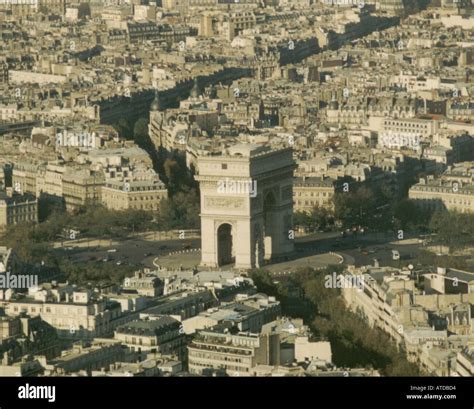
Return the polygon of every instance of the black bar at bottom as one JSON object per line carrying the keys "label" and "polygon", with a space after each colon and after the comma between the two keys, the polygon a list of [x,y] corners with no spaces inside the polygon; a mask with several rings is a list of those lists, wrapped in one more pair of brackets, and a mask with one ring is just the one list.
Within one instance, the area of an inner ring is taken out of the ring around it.
{"label": "black bar at bottom", "polygon": [[[169,409],[173,408],[186,409],[235,409],[239,408],[252,409],[345,408],[382,409],[435,408],[472,409],[474,405],[473,378],[417,378],[331,378],[327,377],[285,378],[237,378],[160,377],[152,378],[114,377],[89,378],[85,377],[27,378],[12,378],[0,378],[0,409],[29,408],[93,409],[98,408],[129,409]],[[31,387],[55,386],[54,399],[52,389]]]}

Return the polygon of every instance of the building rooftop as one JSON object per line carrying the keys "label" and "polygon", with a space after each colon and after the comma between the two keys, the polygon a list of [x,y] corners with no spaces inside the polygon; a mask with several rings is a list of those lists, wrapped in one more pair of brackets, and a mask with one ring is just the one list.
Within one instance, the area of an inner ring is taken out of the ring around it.
{"label": "building rooftop", "polygon": [[117,328],[116,332],[122,334],[128,334],[142,336],[158,336],[163,334],[171,330],[175,329],[179,329],[181,323],[175,319],[168,316],[163,316],[157,319],[149,320],[140,320],[131,322]]}

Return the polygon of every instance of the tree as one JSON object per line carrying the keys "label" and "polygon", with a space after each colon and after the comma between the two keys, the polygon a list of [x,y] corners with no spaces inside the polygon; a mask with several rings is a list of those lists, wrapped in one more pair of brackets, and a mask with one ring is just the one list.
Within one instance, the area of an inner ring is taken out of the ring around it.
{"label": "tree", "polygon": [[317,228],[321,229],[325,229],[329,225],[334,224],[334,217],[333,213],[330,209],[316,205],[312,210],[311,213],[305,212],[295,212],[293,216],[293,221],[294,225],[308,229],[313,230]]}
{"label": "tree", "polygon": [[454,249],[459,248],[463,248],[474,245],[474,215],[454,212],[442,211],[437,211],[432,215],[429,225],[430,230],[437,235],[437,241]]}
{"label": "tree", "polygon": [[350,192],[337,192],[334,196],[335,218],[342,222],[343,226],[348,228],[356,226],[363,226],[374,227],[374,216],[376,213],[376,199],[373,192],[370,188],[364,186]]}
{"label": "tree", "polygon": [[198,190],[198,185],[194,179],[190,171],[187,167],[184,155],[176,153],[173,153],[170,157],[165,160],[163,167],[164,175],[163,179],[167,185],[170,196],[172,196],[179,192],[188,192],[192,190]]}
{"label": "tree", "polygon": [[333,213],[330,209],[316,205],[313,209],[311,215],[314,225],[323,230],[330,224],[334,224],[334,218]]}
{"label": "tree", "polygon": [[183,169],[181,168],[176,160],[166,159],[164,165],[164,170],[166,177],[168,188],[170,192],[174,193],[178,190],[181,183],[184,177],[183,173]]}
{"label": "tree", "polygon": [[160,228],[167,230],[179,228],[192,229],[200,227],[200,215],[199,195],[196,190],[192,189],[187,192],[178,192],[172,197],[165,199],[160,202],[160,210],[157,218]]}
{"label": "tree", "polygon": [[81,3],[79,6],[78,17],[81,19],[91,15],[90,5],[87,3]]}
{"label": "tree", "polygon": [[140,147],[145,146],[149,144],[148,129],[148,122],[146,118],[139,118],[135,123],[133,131],[134,140]]}
{"label": "tree", "polygon": [[379,369],[383,374],[395,376],[404,375],[419,375],[417,366],[408,362],[403,354],[399,352],[395,344],[388,335],[380,330],[372,328],[358,315],[347,309],[338,289],[324,287],[325,275],[334,273],[341,273],[343,266],[330,266],[324,270],[319,271],[309,268],[295,272],[293,281],[298,284],[303,291],[305,298],[310,302],[308,307],[312,310],[311,329],[319,337],[330,340],[333,354],[333,362],[340,367],[373,367]]}
{"label": "tree", "polygon": [[268,271],[264,269],[255,269],[250,271],[249,276],[253,281],[258,291],[266,294],[270,296],[273,296],[280,300],[280,301],[287,295],[285,289],[281,285],[274,283],[273,279]]}
{"label": "tree", "polygon": [[405,230],[409,228],[413,228],[414,226],[418,225],[421,220],[419,218],[420,216],[418,208],[413,201],[408,199],[405,199],[398,202],[394,205],[393,212],[393,216],[396,222],[397,228]]}
{"label": "tree", "polygon": [[313,219],[309,213],[305,212],[295,212],[293,215],[293,224],[300,227],[307,228],[313,228]]}
{"label": "tree", "polygon": [[126,139],[131,139],[133,134],[132,128],[131,127],[129,123],[125,118],[121,118],[115,125],[113,125],[114,129],[118,132],[120,137]]}

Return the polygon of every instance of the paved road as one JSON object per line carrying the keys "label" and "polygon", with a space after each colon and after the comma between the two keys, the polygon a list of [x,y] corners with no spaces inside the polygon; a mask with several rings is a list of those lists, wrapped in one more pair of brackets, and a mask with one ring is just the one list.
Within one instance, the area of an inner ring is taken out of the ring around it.
{"label": "paved road", "polygon": [[[328,233],[318,233],[295,239],[295,248],[298,260],[285,262],[285,267],[290,268],[291,264],[299,265],[309,263],[308,257],[319,256],[313,261],[333,260],[325,255],[332,252],[343,255],[345,263],[359,266],[373,264],[374,258],[378,259],[381,265],[401,266],[409,263],[411,258],[415,257],[421,245],[416,240],[408,241],[398,241],[394,235],[372,234],[342,237],[338,231]],[[66,246],[56,249],[59,254],[69,257],[74,261],[81,262],[96,260],[108,260],[103,262],[127,264],[139,267],[146,266],[154,269],[154,261],[158,256],[158,264],[161,257],[180,251],[200,248],[201,239],[175,239],[155,240],[136,237],[120,241],[103,242],[100,246],[92,241],[88,243],[89,247],[83,244],[79,247],[75,247],[73,242],[68,242]],[[391,249],[399,250],[402,259],[398,261],[392,260]],[[201,254],[194,251],[191,257],[194,266],[194,259]],[[172,256],[179,261],[180,254]],[[67,248],[73,246],[71,250]]]}
{"label": "paved road", "polygon": [[[417,239],[398,240],[396,236],[392,234],[375,233],[363,235],[350,235],[346,237],[342,237],[340,233],[316,233],[316,234],[296,240],[296,249],[298,253],[302,255],[314,253],[324,253],[332,251],[342,255],[345,259],[345,264],[354,264],[357,266],[373,264],[375,259],[379,260],[380,265],[402,266],[410,263],[410,260],[414,259],[422,246]],[[392,250],[398,250],[402,259],[396,261],[392,259]]]}
{"label": "paved road", "polygon": [[69,250],[67,246],[55,250],[61,254],[70,257],[72,261],[81,262],[108,259],[104,262],[127,264],[137,266],[153,267],[153,260],[158,256],[166,255],[170,252],[181,250],[185,247],[190,248],[200,248],[200,239],[178,239],[155,241],[151,241],[137,238],[123,240],[119,242],[112,242],[107,246],[73,247]]}

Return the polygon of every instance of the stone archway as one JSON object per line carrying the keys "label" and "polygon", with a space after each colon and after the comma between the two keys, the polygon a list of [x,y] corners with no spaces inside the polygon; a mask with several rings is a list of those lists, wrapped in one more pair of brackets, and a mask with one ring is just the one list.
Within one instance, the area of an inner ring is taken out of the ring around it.
{"label": "stone archway", "polygon": [[[198,157],[196,179],[199,183],[201,196],[201,231],[202,237],[201,266],[216,267],[233,263],[237,269],[247,269],[262,265],[264,259],[271,260],[290,254],[293,250],[293,241],[288,239],[288,231],[291,227],[291,218],[293,206],[292,184],[295,165],[290,148],[272,149],[268,146],[249,144],[236,144],[223,151],[221,155],[203,155]],[[239,185],[252,185],[252,190],[223,190],[222,186],[232,183]]]}
{"label": "stone archway", "polygon": [[234,263],[235,259],[233,253],[233,242],[232,225],[228,223],[223,223],[218,227],[217,232],[217,262],[218,266]]}

